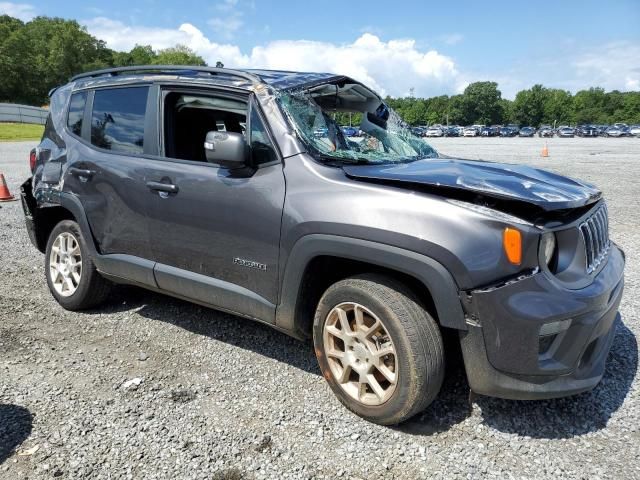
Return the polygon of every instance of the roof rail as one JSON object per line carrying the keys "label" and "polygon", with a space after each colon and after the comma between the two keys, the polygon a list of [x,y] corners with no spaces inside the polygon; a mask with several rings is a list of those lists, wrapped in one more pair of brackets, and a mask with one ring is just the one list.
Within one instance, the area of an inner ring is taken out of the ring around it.
{"label": "roof rail", "polygon": [[208,73],[212,75],[231,76],[241,78],[250,82],[253,84],[257,83],[261,83],[260,77],[254,74],[242,71],[224,68],[196,66],[182,65],[146,65],[142,66],[132,66],[109,68],[83,73],[72,77],[69,81],[74,81],[85,78],[91,78],[105,75],[116,76],[121,74],[134,73],[174,73],[180,71],[187,71]]}

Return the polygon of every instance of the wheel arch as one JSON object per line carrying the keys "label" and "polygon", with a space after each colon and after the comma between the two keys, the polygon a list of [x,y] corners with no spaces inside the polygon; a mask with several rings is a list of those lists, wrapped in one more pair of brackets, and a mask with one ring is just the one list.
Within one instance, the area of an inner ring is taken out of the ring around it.
{"label": "wheel arch", "polygon": [[[321,295],[330,284],[354,274],[369,272],[386,274],[401,280],[414,292],[441,327],[466,330],[466,324],[457,286],[452,276],[444,266],[435,260],[422,254],[392,246],[355,238],[321,234],[310,234],[298,240],[291,251],[283,271],[279,302],[276,312],[276,325],[298,337],[306,338],[310,335],[314,310]],[[330,267],[338,271],[331,272]]]}
{"label": "wheel arch", "polygon": [[50,203],[36,207],[33,213],[35,222],[35,240],[36,246],[41,253],[45,252],[48,239],[51,232],[60,221],[67,220],[73,220],[78,224],[91,254],[95,257],[96,251],[96,245],[83,208],[81,203],[75,196],[62,192],[59,196],[57,203]]}

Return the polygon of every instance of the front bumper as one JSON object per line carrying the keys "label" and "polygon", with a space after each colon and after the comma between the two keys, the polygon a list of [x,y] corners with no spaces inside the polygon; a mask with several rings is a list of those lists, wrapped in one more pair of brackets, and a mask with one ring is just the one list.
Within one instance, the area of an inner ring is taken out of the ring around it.
{"label": "front bumper", "polygon": [[497,287],[473,291],[467,298],[468,330],[460,333],[461,343],[466,371],[471,389],[476,393],[504,398],[528,400],[567,396],[592,389],[599,383],[604,372],[606,359],[615,335],[615,320],[619,317],[618,310],[624,286],[623,271],[625,262],[623,252],[613,244],[607,262],[588,287],[578,290],[568,290],[542,272]]}

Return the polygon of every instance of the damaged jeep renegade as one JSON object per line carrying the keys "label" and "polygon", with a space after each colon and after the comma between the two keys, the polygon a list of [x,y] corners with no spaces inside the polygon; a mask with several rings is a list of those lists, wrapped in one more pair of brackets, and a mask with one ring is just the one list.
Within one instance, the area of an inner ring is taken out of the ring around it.
{"label": "damaged jeep renegade", "polygon": [[[510,399],[540,399],[572,395],[592,389],[600,382],[615,333],[623,286],[624,253],[609,239],[607,207],[600,191],[591,185],[528,166],[451,158],[440,154],[412,132],[372,89],[348,77],[332,74],[194,67],[146,66],[102,70],[79,75],[50,93],[51,107],[43,138],[30,155],[31,176],[20,189],[30,239],[45,256],[45,277],[52,295],[66,310],[90,309],[107,300],[113,283],[136,285],[270,325],[299,339],[312,339],[320,369],[336,396],[350,411],[379,424],[397,424],[426,408],[436,398],[443,382],[449,342],[443,343],[443,335],[459,342],[470,388],[476,393]],[[347,137],[339,123],[346,117],[358,122],[358,135]]]}

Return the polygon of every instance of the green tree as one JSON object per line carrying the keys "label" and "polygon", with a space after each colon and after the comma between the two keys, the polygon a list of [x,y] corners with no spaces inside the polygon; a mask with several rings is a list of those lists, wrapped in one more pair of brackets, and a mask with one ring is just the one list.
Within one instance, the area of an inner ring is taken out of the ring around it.
{"label": "green tree", "polygon": [[573,113],[573,97],[570,92],[559,89],[547,89],[547,92],[544,109],[544,114],[542,123],[552,125],[571,124],[575,122],[575,119]]}
{"label": "green tree", "polygon": [[113,52],[113,66],[124,66],[147,65],[154,63],[157,55],[150,45],[136,45],[130,52]]}
{"label": "green tree", "polygon": [[412,99],[407,106],[402,116],[405,121],[409,124],[414,126],[416,125],[423,124],[427,122],[427,109],[424,100],[420,99]]}
{"label": "green tree", "polygon": [[547,90],[541,85],[537,84],[530,89],[518,92],[513,103],[513,118],[515,122],[521,125],[529,125],[536,126],[540,125],[544,117],[545,111],[545,106],[547,95]]}
{"label": "green tree", "polygon": [[488,124],[494,124],[502,122],[503,110],[501,92],[498,90],[496,82],[485,81],[472,83],[465,88],[463,95],[463,103],[462,103],[464,119],[464,123],[469,124],[473,123]]}
{"label": "green tree", "polygon": [[183,65],[206,66],[205,60],[188,47],[179,44],[174,47],[160,50],[152,63],[159,65]]}
{"label": "green tree", "polygon": [[605,123],[609,121],[608,115],[606,115],[605,108],[607,97],[603,88],[591,88],[588,90],[583,90],[576,93],[573,103],[574,111],[573,115],[575,120],[578,124],[589,123]]}

